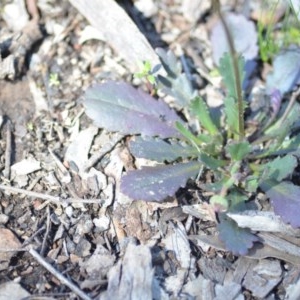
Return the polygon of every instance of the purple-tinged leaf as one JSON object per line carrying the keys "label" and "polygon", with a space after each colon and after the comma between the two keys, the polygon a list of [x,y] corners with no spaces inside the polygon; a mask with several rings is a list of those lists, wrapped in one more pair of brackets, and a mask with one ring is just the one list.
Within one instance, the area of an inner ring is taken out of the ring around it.
{"label": "purple-tinged leaf", "polygon": [[176,104],[181,109],[188,105],[189,103],[196,95],[195,91],[193,89],[191,84],[186,75],[187,74],[181,73],[183,74],[180,74],[174,79],[170,77],[166,78],[160,75],[158,75],[158,79],[159,81],[162,85],[162,91],[167,94],[173,96]]}
{"label": "purple-tinged leaf", "polygon": [[180,119],[174,111],[164,102],[156,99],[124,82],[116,82],[110,81],[105,83],[95,85],[87,89],[84,95],[84,99],[83,103],[86,108],[86,113],[95,123],[99,127],[107,129],[109,131],[117,131],[124,134],[141,134],[147,136],[159,136],[163,138],[176,137],[180,135],[173,124],[177,121],[180,122]]}
{"label": "purple-tinged leaf", "polygon": [[281,106],[282,98],[282,96],[279,90],[275,88],[270,93],[270,102],[272,110],[272,118],[274,118],[278,113]]}
{"label": "purple-tinged leaf", "polygon": [[[244,15],[238,14],[228,13],[225,17],[225,21],[226,21],[233,40],[236,51],[242,55],[246,61],[249,60],[255,59],[258,53],[257,38],[257,34],[254,23],[248,20]],[[219,65],[220,58],[224,55],[225,52],[229,52],[229,48],[227,39],[222,23],[219,21],[214,27],[212,31],[211,38],[212,47],[213,53],[213,58],[216,65]]]}
{"label": "purple-tinged leaf", "polygon": [[160,74],[157,75],[158,82],[161,87],[163,92],[174,97],[174,103],[179,110],[187,106],[189,103],[197,94],[193,88],[191,82],[186,74],[182,72],[181,65],[174,54],[170,51],[166,51],[163,49],[159,48],[155,50],[159,56],[163,66],[167,74],[163,76]]}
{"label": "purple-tinged leaf", "polygon": [[181,65],[174,54],[171,50],[167,51],[166,51],[162,48],[158,48],[155,50],[158,55],[163,66],[165,70],[169,76],[175,79],[182,71]]}
{"label": "purple-tinged leaf", "polygon": [[160,165],[153,167],[143,167],[142,169],[130,171],[121,179],[121,191],[134,200],[157,201],[161,201],[169,196],[173,196],[178,189],[185,186],[188,179],[197,175],[201,166],[199,162],[194,161],[186,163],[179,163],[175,165]]}
{"label": "purple-tinged leaf", "polygon": [[274,209],[274,212],[282,218],[284,222],[291,224],[293,228],[300,227],[300,219],[299,215],[300,207],[300,187],[293,184],[289,182],[284,181],[280,183],[270,181],[266,181],[259,185],[264,191],[269,198],[272,205]]}
{"label": "purple-tinged leaf", "polygon": [[266,86],[270,94],[274,89],[278,89],[282,95],[292,90],[299,81],[300,77],[300,48],[295,46],[291,46],[290,48],[285,50],[278,54],[274,60],[273,65],[273,72],[267,76]]}
{"label": "purple-tinged leaf", "polygon": [[176,160],[178,158],[185,158],[194,157],[198,155],[199,153],[195,147],[188,146],[186,145],[184,146],[178,142],[167,142],[163,140],[156,138],[143,139],[139,137],[136,137],[135,140],[131,141],[129,145],[130,152],[136,157],[143,158],[160,162],[168,161],[168,162]]}
{"label": "purple-tinged leaf", "polygon": [[217,226],[219,233],[219,237],[221,241],[225,244],[226,249],[230,251],[235,255],[246,255],[249,249],[253,247],[254,242],[258,242],[258,237],[253,234],[249,229],[245,228],[239,228],[236,222],[231,219],[223,213],[221,213],[218,215],[220,222]]}

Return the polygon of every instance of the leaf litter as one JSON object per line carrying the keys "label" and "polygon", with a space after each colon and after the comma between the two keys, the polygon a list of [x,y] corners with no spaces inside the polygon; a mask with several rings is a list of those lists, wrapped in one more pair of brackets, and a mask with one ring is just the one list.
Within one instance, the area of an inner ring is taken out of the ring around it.
{"label": "leaf litter", "polygon": [[[16,148],[18,156],[12,159],[13,163],[27,162],[33,158],[31,165],[10,167],[19,171],[19,178],[2,179],[1,189],[0,214],[6,216],[1,223],[1,230],[9,232],[7,241],[4,246],[13,251],[6,252],[6,258],[0,261],[4,266],[0,273],[0,294],[20,291],[15,299],[38,295],[64,299],[79,297],[83,299],[185,299],[186,295],[200,299],[241,299],[276,295],[280,289],[295,296],[295,287],[299,282],[299,245],[293,240],[277,236],[273,231],[268,235],[259,234],[260,243],[255,243],[254,253],[249,252],[249,258],[240,255],[232,256],[221,243],[215,241],[216,232],[211,213],[205,203],[205,193],[200,192],[190,183],[166,203],[150,203],[137,204],[120,192],[121,175],[124,171],[133,172],[133,159],[125,149],[128,144],[123,136],[96,130],[82,114],[82,107],[78,98],[89,85],[101,80],[122,79],[130,81],[131,69],[117,56],[122,54],[118,47],[114,52],[102,41],[92,41],[93,35],[81,39],[88,24],[68,2],[54,4],[47,1],[39,1],[38,5],[50,36],[44,37],[39,49],[24,48],[33,52],[28,72],[23,74],[36,84],[30,89],[35,99],[36,114],[31,115],[28,108],[33,102],[26,107],[25,121],[20,120],[3,106],[2,111],[19,127]],[[196,31],[192,33],[193,40],[186,39],[179,33],[191,29],[191,24],[208,10],[204,7],[196,16],[191,14],[192,1],[170,5],[168,1],[151,1],[152,11],[150,15],[156,30],[166,41],[161,41],[150,32],[148,37],[156,48],[166,42],[173,48],[178,42],[191,53],[195,53],[203,59],[204,67],[210,70],[212,66],[210,48],[203,49]],[[183,202],[185,214],[172,214],[162,219],[163,213],[171,207],[178,208]],[[296,81],[297,74],[286,82],[274,84],[285,91]],[[0,154],[3,165],[6,145],[5,135],[1,131]],[[133,13],[139,26],[146,20],[131,7],[126,8]],[[49,83],[52,74],[57,74],[60,82],[57,86]],[[287,283],[279,283],[287,277],[293,268],[294,279]],[[189,155],[188,149],[179,144],[177,151]],[[148,160],[158,155],[154,150],[149,149]],[[121,122],[112,118],[112,126],[120,126]],[[276,70],[279,58],[274,66],[273,78],[277,79]],[[133,35],[131,46],[139,39],[138,35]],[[9,190],[10,183],[21,190]],[[196,176],[199,169],[197,165],[191,175]],[[171,187],[164,195],[173,194],[171,181]],[[19,55],[16,49],[11,49],[13,55]],[[19,104],[13,98],[10,105]],[[281,205],[275,194],[274,201]],[[210,89],[218,91],[216,87],[210,85]],[[111,34],[106,27],[104,34]],[[132,22],[125,14],[126,22]],[[159,123],[165,125],[158,115]],[[148,54],[154,58],[154,51]],[[263,206],[263,212],[270,209]],[[290,222],[296,222],[294,217]]]}

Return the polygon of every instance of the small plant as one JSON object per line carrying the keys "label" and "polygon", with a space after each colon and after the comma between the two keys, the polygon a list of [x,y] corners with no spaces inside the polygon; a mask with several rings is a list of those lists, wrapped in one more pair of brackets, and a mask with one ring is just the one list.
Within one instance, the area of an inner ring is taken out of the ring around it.
{"label": "small plant", "polygon": [[145,61],[140,67],[141,67],[141,71],[135,74],[134,76],[141,79],[146,78],[146,79],[150,84],[154,85],[155,83],[155,75],[154,77],[153,72],[151,67],[151,63],[149,61]]}
{"label": "small plant", "polygon": [[[283,17],[282,24],[279,28],[275,26],[277,14],[278,14],[277,10],[281,10],[279,6],[284,4],[280,1],[262,1],[261,5],[265,6],[265,10],[267,14],[262,20],[258,20],[258,37],[260,57],[262,61],[266,62],[270,61],[279,53],[282,48],[287,48],[291,45],[296,44],[300,45],[300,32],[299,27],[300,23],[299,18],[299,4],[295,5],[297,2],[289,0]],[[265,18],[267,21],[263,21]]]}
{"label": "small plant", "polygon": [[[173,196],[180,187],[184,187],[188,179],[192,178],[198,180],[198,184],[203,191],[214,192],[209,200],[218,220],[219,237],[231,252],[245,255],[258,239],[250,230],[238,227],[236,223],[228,217],[227,213],[249,209],[248,201],[260,190],[264,191],[269,198],[276,214],[280,215],[284,221],[295,227],[300,227],[300,219],[297,214],[300,209],[300,187],[290,181],[300,155],[300,140],[299,127],[300,105],[294,101],[288,105],[281,105],[282,95],[291,90],[295,83],[295,77],[287,83],[280,83],[284,88],[280,90],[276,89],[276,68],[269,80],[270,94],[269,106],[250,111],[245,119],[244,114],[246,106],[241,86],[244,78],[244,59],[234,51],[233,43],[228,36],[230,53],[225,53],[220,61],[219,67],[226,89],[224,104],[219,114],[213,114],[205,102],[192,87],[176,58],[170,51],[166,52],[161,49],[157,51],[166,75],[154,74],[157,88],[174,97],[176,112],[160,99],[156,99],[124,82],[108,82],[95,85],[87,89],[84,96],[84,102],[86,113],[99,127],[135,136],[129,143],[129,148],[133,156],[158,161],[158,165],[154,167],[144,167],[138,170],[128,171],[121,180],[121,191],[133,199],[149,201],[162,201],[168,196]],[[205,172],[214,179],[209,183],[203,182]],[[178,111],[185,116],[180,117]]]}
{"label": "small plant", "polygon": [[57,87],[61,84],[60,83],[59,77],[57,73],[50,73],[49,78],[49,86],[51,87],[55,86],[53,87]]}

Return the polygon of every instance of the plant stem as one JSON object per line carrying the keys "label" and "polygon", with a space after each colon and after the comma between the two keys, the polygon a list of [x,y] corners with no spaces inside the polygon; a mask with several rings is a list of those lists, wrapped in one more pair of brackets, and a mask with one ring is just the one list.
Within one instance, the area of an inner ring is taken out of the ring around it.
{"label": "plant stem", "polygon": [[291,111],[293,107],[295,102],[296,102],[297,98],[300,94],[300,88],[299,88],[294,92],[293,93],[286,109],[283,115],[280,120],[280,125],[284,124],[283,123],[286,119]]}
{"label": "plant stem", "polygon": [[239,139],[240,141],[244,139],[245,134],[244,125],[244,116],[243,99],[240,75],[238,64],[238,54],[235,49],[233,40],[227,24],[225,20],[221,11],[220,4],[219,0],[214,0],[214,7],[216,10],[218,14],[224,28],[229,47],[230,53],[232,60],[235,78],[235,85],[237,98],[238,112],[238,121],[239,135]]}

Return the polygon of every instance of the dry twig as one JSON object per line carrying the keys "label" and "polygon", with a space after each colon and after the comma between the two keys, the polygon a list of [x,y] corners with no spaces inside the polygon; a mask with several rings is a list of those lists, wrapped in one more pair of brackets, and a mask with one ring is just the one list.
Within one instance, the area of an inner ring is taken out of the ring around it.
{"label": "dry twig", "polygon": [[51,226],[50,217],[50,213],[49,206],[47,206],[47,217],[46,228],[46,232],[45,232],[42,244],[41,250],[40,252],[43,257],[44,255],[46,250],[46,246],[47,238],[49,234]]}
{"label": "dry twig", "polygon": [[54,267],[45,261],[43,257],[35,250],[34,249],[30,249],[29,252],[36,261],[41,265],[48,271],[52,274],[65,285],[69,288],[77,295],[83,299],[86,300],[91,300],[91,298],[74,284],[71,282],[54,268]]}
{"label": "dry twig", "polygon": [[62,197],[48,195],[41,193],[29,191],[22,189],[9,186],[7,186],[0,184],[0,189],[5,191],[22,194],[27,195],[25,196],[41,199],[60,204],[67,203],[85,203],[83,204],[92,203],[100,203],[102,199],[93,199],[69,198],[65,199],[61,198]]}
{"label": "dry twig", "polygon": [[4,177],[8,179],[9,179],[10,175],[11,160],[12,152],[12,131],[11,124],[10,120],[7,120],[6,133],[6,143],[5,162],[5,168],[3,172]]}

